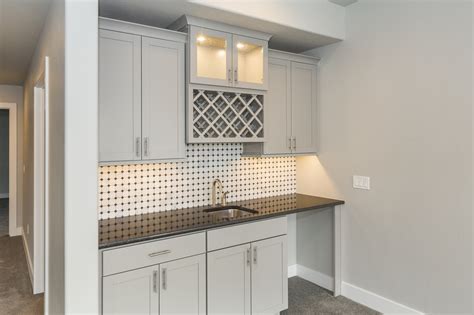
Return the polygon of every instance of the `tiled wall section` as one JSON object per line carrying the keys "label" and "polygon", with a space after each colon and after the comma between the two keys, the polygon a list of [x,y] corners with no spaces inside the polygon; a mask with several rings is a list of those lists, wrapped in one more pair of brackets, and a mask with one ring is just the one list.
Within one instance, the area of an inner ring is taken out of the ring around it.
{"label": "tiled wall section", "polygon": [[187,146],[187,159],[181,162],[106,166],[100,166],[99,187],[99,219],[104,219],[204,205],[210,204],[210,187],[213,179],[218,178],[223,182],[224,190],[229,192],[228,201],[235,201],[294,193],[296,189],[296,157],[241,157],[242,151],[242,144],[193,144]]}

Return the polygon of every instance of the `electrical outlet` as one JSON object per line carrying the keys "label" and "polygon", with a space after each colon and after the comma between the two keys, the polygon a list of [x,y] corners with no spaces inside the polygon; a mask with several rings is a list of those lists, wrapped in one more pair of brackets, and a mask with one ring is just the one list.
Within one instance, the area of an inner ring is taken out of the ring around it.
{"label": "electrical outlet", "polygon": [[370,190],[370,177],[354,175],[353,178],[353,188],[359,189]]}

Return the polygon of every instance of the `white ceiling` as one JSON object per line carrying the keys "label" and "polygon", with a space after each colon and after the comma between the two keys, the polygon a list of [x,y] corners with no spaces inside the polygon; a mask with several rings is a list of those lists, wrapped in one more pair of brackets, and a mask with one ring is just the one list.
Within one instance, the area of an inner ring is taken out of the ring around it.
{"label": "white ceiling", "polygon": [[263,20],[227,11],[217,9],[194,2],[182,0],[100,0],[99,5],[99,12],[100,16],[153,26],[165,28],[185,13],[186,14],[247,28],[272,34],[273,35],[269,44],[270,48],[284,50],[299,53],[317,47],[337,42],[341,40],[333,38]]}
{"label": "white ceiling", "polygon": [[22,85],[26,77],[27,71],[45,20],[47,15],[50,0],[0,0],[0,84]]}

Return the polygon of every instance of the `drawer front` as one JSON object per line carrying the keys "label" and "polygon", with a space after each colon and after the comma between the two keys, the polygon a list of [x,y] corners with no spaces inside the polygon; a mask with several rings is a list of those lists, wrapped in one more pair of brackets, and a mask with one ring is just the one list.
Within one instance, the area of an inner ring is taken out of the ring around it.
{"label": "drawer front", "polygon": [[277,236],[287,234],[287,218],[285,217],[278,218],[237,225],[207,231],[207,239],[208,251],[211,251],[246,243]]}
{"label": "drawer front", "polygon": [[103,253],[103,276],[117,273],[144,267],[198,254],[205,253],[206,249],[205,232],[193,234],[145,243],[132,245],[116,249],[105,250]]}

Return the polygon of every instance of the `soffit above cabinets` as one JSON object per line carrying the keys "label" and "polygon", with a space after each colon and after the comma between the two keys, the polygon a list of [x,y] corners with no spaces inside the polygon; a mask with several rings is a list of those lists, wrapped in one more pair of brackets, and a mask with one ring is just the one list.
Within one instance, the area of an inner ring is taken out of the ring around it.
{"label": "soffit above cabinets", "polygon": [[[190,15],[257,31],[272,34],[269,44],[269,48],[299,53],[318,47],[335,43],[342,39],[315,33],[301,29],[264,20],[267,17],[257,18],[208,6],[187,0],[176,0],[172,1],[160,0],[100,0],[99,7],[100,16],[152,26],[166,28],[183,15]],[[344,8],[334,5],[342,10]]]}

